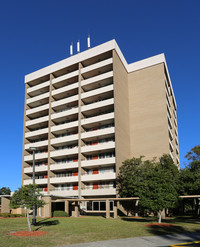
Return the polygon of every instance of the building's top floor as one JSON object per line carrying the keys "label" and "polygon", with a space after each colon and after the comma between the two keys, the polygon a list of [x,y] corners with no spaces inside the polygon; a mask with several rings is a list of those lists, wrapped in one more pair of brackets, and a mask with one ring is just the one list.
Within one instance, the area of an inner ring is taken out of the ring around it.
{"label": "building's top floor", "polygon": [[92,58],[99,56],[103,56],[102,59],[106,59],[109,54],[111,54],[112,50],[115,50],[120,58],[128,74],[129,73],[146,68],[152,66],[162,63],[164,63],[166,72],[167,80],[172,90],[172,96],[176,107],[177,107],[175,98],[172,86],[164,53],[145,59],[129,64],[126,61],[118,45],[114,39],[100,45],[87,50],[55,63],[51,65],[31,73],[25,76],[25,83],[33,82],[36,80],[40,79],[40,83],[44,82],[49,80],[49,74],[59,75],[59,72],[63,73],[67,67],[65,74],[78,69],[77,64],[82,63],[85,67],[91,64]]}

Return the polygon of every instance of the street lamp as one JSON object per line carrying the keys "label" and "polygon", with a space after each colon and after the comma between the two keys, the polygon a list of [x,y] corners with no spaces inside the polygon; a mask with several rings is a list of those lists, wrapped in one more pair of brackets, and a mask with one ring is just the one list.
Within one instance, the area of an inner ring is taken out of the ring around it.
{"label": "street lamp", "polygon": [[[35,147],[30,147],[29,150],[33,152],[33,184],[35,184],[35,151],[38,149]],[[33,214],[32,221],[32,225],[35,225],[36,223],[36,207],[34,204],[33,209]],[[35,191],[33,197],[35,198]]]}

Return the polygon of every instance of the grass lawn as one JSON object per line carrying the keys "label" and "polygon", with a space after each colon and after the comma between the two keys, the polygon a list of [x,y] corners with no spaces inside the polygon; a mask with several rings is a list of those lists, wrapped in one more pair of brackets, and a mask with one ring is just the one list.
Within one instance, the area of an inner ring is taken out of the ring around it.
{"label": "grass lawn", "polygon": [[55,246],[79,243],[112,239],[123,238],[127,238],[131,237],[153,235],[173,233],[196,232],[200,232],[200,219],[194,219],[185,217],[163,220],[167,223],[175,224],[174,227],[159,228],[151,227],[146,227],[143,225],[156,222],[154,218],[129,218],[125,217],[116,219],[110,218],[109,220],[102,217],[81,217],[79,218],[55,218],[45,219],[43,218],[37,219],[39,225],[34,227],[35,230],[47,231],[46,235],[38,237],[21,237],[11,236],[9,232],[16,231],[27,231],[27,223],[25,218],[0,219],[0,246],[3,247],[13,246],[11,247]]}

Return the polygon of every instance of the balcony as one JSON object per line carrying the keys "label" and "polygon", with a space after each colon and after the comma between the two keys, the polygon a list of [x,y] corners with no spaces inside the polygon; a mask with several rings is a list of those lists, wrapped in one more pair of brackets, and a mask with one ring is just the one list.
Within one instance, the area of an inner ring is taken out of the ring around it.
{"label": "balcony", "polygon": [[107,59],[103,61],[90,65],[81,69],[81,74],[87,73],[87,72],[98,69],[105,66],[109,65],[113,63],[113,59],[112,58],[108,58],[110,59]]}
{"label": "balcony", "polygon": [[[35,166],[35,172],[44,172],[48,171],[48,166],[44,165],[40,165],[42,166]],[[33,172],[33,168],[31,167],[28,167],[24,168],[24,173],[28,174],[32,174]]]}
{"label": "balcony", "polygon": [[116,178],[116,173],[112,172],[106,172],[102,174],[101,173],[97,174],[91,174],[87,175],[89,174],[83,175],[81,177],[81,181],[85,182],[94,181],[112,180],[115,180]]}
{"label": "balcony", "polygon": [[110,142],[101,143],[96,145],[90,145],[81,147],[81,152],[84,153],[88,153],[98,151],[113,149],[115,148],[115,143],[114,141],[110,141]]}
{"label": "balcony", "polygon": [[[44,179],[37,179],[36,178],[35,183],[39,185],[47,184],[48,183],[48,179],[46,178],[42,178]],[[23,183],[25,185],[32,184],[33,182],[33,180],[31,179],[26,179],[28,180],[24,180]]]}
{"label": "balcony", "polygon": [[60,131],[61,132],[63,130],[69,129],[73,128],[78,127],[78,121],[72,121],[74,122],[70,122],[68,123],[62,124],[55,126],[51,127],[51,131],[52,133]]}
{"label": "balcony", "polygon": [[169,137],[170,135],[170,140],[173,140],[173,135],[171,130],[169,126],[168,125]]}
{"label": "balcony", "polygon": [[43,147],[48,146],[48,140],[44,140],[44,141],[35,142],[33,143],[25,144],[25,148],[26,150],[30,148],[31,147]]}
{"label": "balcony", "polygon": [[89,167],[87,168],[91,167],[89,168],[95,167],[102,166],[106,165],[105,166],[113,164],[117,163],[116,162],[116,161],[115,157],[111,157],[111,158],[98,159],[92,160],[85,160],[81,161],[81,167]]}
{"label": "balcony", "polygon": [[74,71],[70,73],[63,75],[53,79],[52,82],[53,85],[57,84],[59,82],[65,81],[73,77],[75,77],[79,75],[79,71],[77,70],[75,71]]}
{"label": "balcony", "polygon": [[42,101],[42,100],[50,98],[49,97],[49,92],[41,94],[38,96],[37,96],[30,98],[27,99],[26,102],[28,105],[34,103],[38,101]]}
{"label": "balcony", "polygon": [[25,138],[33,137],[34,136],[48,134],[48,128],[45,128],[37,130],[28,132],[25,133]]}
{"label": "balcony", "polygon": [[32,96],[37,95],[42,93],[40,92],[44,92],[48,90],[49,89],[50,81],[47,81],[42,83],[35,85],[37,86],[33,86],[27,89],[27,93]]}
{"label": "balcony", "polygon": [[62,137],[51,139],[51,145],[65,143],[69,142],[78,141],[78,134],[73,134],[71,135],[70,135]]}
{"label": "balcony", "polygon": [[169,138],[169,142],[170,150],[173,151],[174,149],[173,145],[170,139]]}
{"label": "balcony", "polygon": [[51,190],[51,195],[59,196],[72,197],[78,197],[78,190]]}
{"label": "balcony", "polygon": [[109,95],[112,95],[112,92],[114,89],[113,83],[112,85],[110,85],[100,88],[86,92],[82,93],[81,95],[81,99],[85,102],[89,101],[89,99],[86,98],[90,98],[90,101],[93,100],[94,103],[95,99],[98,99],[99,96],[102,95],[105,97],[108,95],[109,98]]}
{"label": "balcony", "polygon": [[[39,154],[35,154],[35,160],[41,160],[49,158],[48,157],[48,153],[37,153]],[[32,154],[30,155],[24,156],[24,160],[25,162],[30,161],[34,160],[33,159],[33,155]]]}
{"label": "balcony", "polygon": [[46,104],[38,107],[34,107],[36,108],[26,110],[26,114],[27,116],[38,113],[42,111],[50,109],[49,108],[49,104]]}
{"label": "balcony", "polygon": [[78,147],[73,147],[75,148],[68,149],[64,149],[53,151],[51,151],[50,156],[51,157],[63,157],[67,155],[79,154],[78,153]]}
{"label": "balcony", "polygon": [[66,110],[61,112],[52,114],[51,117],[52,120],[59,118],[65,117],[68,116],[75,114],[78,114],[78,107],[68,110]]}
{"label": "balcony", "polygon": [[93,130],[94,131],[85,132],[81,134],[81,139],[86,139],[94,137],[104,136],[112,134],[116,133],[115,132],[115,127],[109,127],[109,128]]}
{"label": "balcony", "polygon": [[67,98],[52,102],[51,105],[52,109],[53,108],[60,106],[65,105],[69,103],[71,103],[77,101],[78,101],[78,95],[74,95],[76,96],[72,96]]}
{"label": "balcony", "polygon": [[50,169],[51,171],[64,170],[76,168],[78,168],[78,162],[66,162],[64,163],[54,164],[50,165]]}
{"label": "balcony", "polygon": [[113,76],[113,71],[112,71],[99,75],[95,76],[91,78],[87,79],[81,81],[81,86],[82,86],[84,90],[88,91],[93,89],[105,86],[111,84],[112,81],[111,80]]}
{"label": "balcony", "polygon": [[50,183],[53,184],[69,183],[78,182],[78,176],[68,176],[64,177],[56,177],[50,178]]}
{"label": "balcony", "polygon": [[75,89],[78,89],[79,86],[77,81],[76,83],[71,84],[60,88],[56,89],[52,91],[52,96],[56,97],[54,96],[65,93],[71,91]]}
{"label": "balcony", "polygon": [[110,112],[112,113],[108,113],[92,117],[86,118],[81,120],[81,125],[84,125],[82,126],[92,124],[97,122],[101,122],[114,119],[114,112]]}
{"label": "balcony", "polygon": [[84,189],[81,191],[81,195],[84,196],[99,196],[112,195],[116,195],[116,189],[114,188],[109,188],[105,189]]}
{"label": "balcony", "polygon": [[112,98],[110,99],[104,100],[94,103],[82,106],[81,109],[82,112],[88,112],[86,111],[96,110],[96,112],[98,108],[107,106],[115,104],[114,103],[114,98]]}
{"label": "balcony", "polygon": [[41,117],[33,120],[26,121],[25,126],[26,124],[26,127],[34,125],[37,125],[41,123],[48,122],[49,120],[49,116],[43,116],[45,117]]}

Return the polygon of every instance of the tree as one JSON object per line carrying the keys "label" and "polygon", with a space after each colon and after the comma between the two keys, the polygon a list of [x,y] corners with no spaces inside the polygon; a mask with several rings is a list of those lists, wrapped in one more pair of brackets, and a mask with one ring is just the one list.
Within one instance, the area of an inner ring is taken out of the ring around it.
{"label": "tree", "polygon": [[[0,190],[0,195],[10,195],[11,193],[11,191],[9,187],[2,187]],[[0,198],[0,205],[1,203],[1,196]]]}
{"label": "tree", "polygon": [[177,188],[178,180],[178,170],[170,156],[171,155],[163,155],[159,160],[159,162],[146,160],[147,161],[142,161],[142,156],[138,159],[134,158],[130,160],[126,160],[121,167],[117,180],[117,185],[118,191],[121,197],[130,197],[139,196],[139,205],[146,209],[158,214],[159,218],[158,222],[161,223],[161,213],[164,208],[171,208],[175,207],[178,200],[178,186]]}
{"label": "tree", "polygon": [[164,208],[173,208],[177,205],[178,199],[178,169],[173,162],[173,161],[169,155],[164,155],[160,158],[158,163],[154,163],[152,169],[146,168],[144,165],[143,179],[140,187],[140,191],[139,195],[140,199],[140,205],[147,209],[152,211],[158,214],[158,223],[161,223],[161,214]]}
{"label": "tree", "polygon": [[45,205],[45,202],[42,200],[37,199],[42,197],[42,194],[40,193],[38,188],[37,185],[30,184],[28,185],[22,186],[22,187],[15,191],[11,198],[10,205],[11,208],[26,207],[27,209],[27,218],[28,228],[30,232],[31,230],[31,226],[29,218],[29,213],[31,208],[32,210],[33,206],[40,207],[41,207]]}
{"label": "tree", "polygon": [[[185,168],[181,170],[180,175],[180,186],[179,191],[181,195],[199,195],[200,191],[200,145],[198,145],[194,147],[186,154],[185,158],[189,159],[188,160],[188,164],[185,167]],[[198,213],[199,203],[198,198],[195,198],[195,214],[198,215]],[[193,201],[191,201],[192,203],[193,205]]]}

